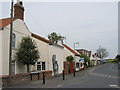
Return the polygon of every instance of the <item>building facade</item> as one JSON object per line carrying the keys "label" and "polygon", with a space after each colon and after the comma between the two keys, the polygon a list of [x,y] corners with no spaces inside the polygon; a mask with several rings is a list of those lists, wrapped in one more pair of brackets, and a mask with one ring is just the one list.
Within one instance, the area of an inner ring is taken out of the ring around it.
{"label": "building facade", "polygon": [[[64,68],[64,64],[63,62],[67,60],[64,57],[65,52],[64,51],[64,46],[53,43],[45,38],[38,35],[30,32],[24,21],[24,10],[23,3],[20,1],[18,1],[14,6],[14,13],[13,24],[12,41],[12,74],[26,73],[27,71],[27,67],[21,63],[16,59],[16,53],[19,48],[20,42],[21,44],[22,37],[28,37],[28,36],[34,40],[36,42],[38,50],[39,50],[40,57],[38,61],[37,61],[35,65],[31,65],[30,67],[30,71],[37,71],[37,72],[50,70],[53,71],[53,75],[56,74],[62,73],[62,72]],[[2,43],[0,45],[0,62],[2,62],[0,66],[1,66],[1,75],[9,75],[9,52],[10,34],[10,26],[11,18],[6,18],[4,19],[0,19],[0,40]],[[67,54],[70,55],[71,55],[71,53]]]}

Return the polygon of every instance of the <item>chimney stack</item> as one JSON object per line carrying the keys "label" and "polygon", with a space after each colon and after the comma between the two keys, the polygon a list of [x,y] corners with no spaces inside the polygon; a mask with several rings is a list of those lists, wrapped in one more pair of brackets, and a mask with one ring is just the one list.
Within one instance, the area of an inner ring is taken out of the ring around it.
{"label": "chimney stack", "polygon": [[17,0],[17,2],[14,6],[14,17],[19,19],[24,20],[24,11],[23,2],[19,0]]}

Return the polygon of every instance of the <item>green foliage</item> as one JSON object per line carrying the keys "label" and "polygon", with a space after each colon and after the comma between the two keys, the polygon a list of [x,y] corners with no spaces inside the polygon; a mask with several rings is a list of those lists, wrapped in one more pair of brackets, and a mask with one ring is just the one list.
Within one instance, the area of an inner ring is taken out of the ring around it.
{"label": "green foliage", "polygon": [[20,44],[20,49],[19,47],[17,54],[16,52],[17,60],[25,65],[27,65],[27,72],[29,72],[29,65],[34,65],[39,58],[40,56],[39,57],[39,52],[37,48],[36,43],[29,37],[23,37]]}
{"label": "green foliage", "polygon": [[87,66],[86,61],[87,62],[88,62],[89,65],[88,66],[90,66],[90,59],[87,55],[83,54],[80,54],[80,58],[84,58],[85,65]]}
{"label": "green foliage", "polygon": [[89,62],[90,58],[86,55],[84,54],[80,54],[80,58],[84,58],[85,63],[86,62]]}
{"label": "green foliage", "polygon": [[67,55],[66,59],[68,62],[72,62],[74,59],[72,55],[68,56]]}
{"label": "green foliage", "polygon": [[116,59],[107,59],[106,61],[109,63],[118,63],[118,60]]}
{"label": "green foliage", "polygon": [[53,33],[52,33],[48,35],[48,39],[54,43],[58,43],[58,41],[61,41],[63,44],[64,37],[56,34],[54,31]]}

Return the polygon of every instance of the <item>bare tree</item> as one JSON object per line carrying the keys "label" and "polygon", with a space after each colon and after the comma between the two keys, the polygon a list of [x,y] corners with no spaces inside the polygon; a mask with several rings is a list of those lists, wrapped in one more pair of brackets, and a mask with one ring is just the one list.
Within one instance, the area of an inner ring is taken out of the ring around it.
{"label": "bare tree", "polygon": [[98,58],[102,59],[108,56],[109,55],[109,51],[108,53],[107,50],[104,48],[100,48],[96,51],[98,52],[96,53]]}

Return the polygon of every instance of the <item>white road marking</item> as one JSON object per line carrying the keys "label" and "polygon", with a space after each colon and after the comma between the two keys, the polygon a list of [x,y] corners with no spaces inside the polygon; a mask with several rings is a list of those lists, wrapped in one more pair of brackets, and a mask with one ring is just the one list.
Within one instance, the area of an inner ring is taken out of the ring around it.
{"label": "white road marking", "polygon": [[118,88],[118,85],[108,85],[111,87]]}
{"label": "white road marking", "polygon": [[111,77],[113,76],[109,76],[107,77]]}
{"label": "white road marking", "polygon": [[61,87],[63,85],[59,85],[56,87]]}

